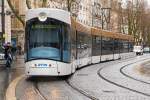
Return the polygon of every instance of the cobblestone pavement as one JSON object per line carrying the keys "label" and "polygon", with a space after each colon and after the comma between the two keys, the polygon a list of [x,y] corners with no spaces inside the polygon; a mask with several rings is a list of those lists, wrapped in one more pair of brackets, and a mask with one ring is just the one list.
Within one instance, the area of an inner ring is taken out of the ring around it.
{"label": "cobblestone pavement", "polygon": [[[93,65],[80,69],[73,75],[69,78],[69,83],[74,87],[79,90],[81,90],[82,93],[81,93],[77,91],[73,88],[69,86],[66,82],[67,78],[59,77],[37,77],[29,78],[25,77],[17,84],[16,91],[16,96],[18,100],[90,100],[89,98],[83,95],[84,94],[99,100],[149,100],[150,98],[149,96],[150,92],[150,85],[141,82],[139,81],[150,82],[149,76],[145,76],[139,72],[139,66],[145,62],[150,58],[150,55],[144,55],[142,56],[138,56],[133,58],[108,62]],[[20,58],[16,64],[14,68],[11,69],[11,75],[10,75],[12,80],[13,79],[17,76],[19,76],[24,73],[24,63],[22,59]],[[100,77],[99,74],[100,74],[105,78],[112,82],[108,82]],[[112,83],[115,83],[119,85],[119,86],[112,84]],[[138,80],[134,80],[135,77]],[[127,89],[131,87],[131,90]],[[139,91],[140,93],[136,92],[134,91]],[[120,72],[121,69],[123,73]],[[124,76],[126,75],[130,77],[128,77]],[[133,63],[133,64],[130,65],[130,63]],[[13,69],[15,73],[13,73]],[[147,65],[148,67],[148,62]],[[124,87],[119,87],[122,86]]]}
{"label": "cobblestone pavement", "polygon": [[[108,62],[106,63],[93,65],[82,69],[76,72],[70,80],[70,83],[77,88],[81,89],[86,93],[100,100],[149,100],[150,98],[150,85],[148,84],[142,83],[141,81],[135,80],[131,78],[132,77],[135,78],[139,78],[137,79],[143,80],[147,79],[146,82],[150,78],[146,78],[134,70],[136,69],[132,67],[139,65],[147,60],[149,60],[150,56],[150,55],[142,55],[144,56],[139,56],[125,60]],[[124,73],[128,75],[131,75],[131,77],[128,77],[122,74]],[[122,69],[123,73],[120,72],[120,69],[123,67],[125,68]],[[102,79],[98,74],[102,75],[103,77]],[[136,62],[136,63],[129,65],[127,64],[134,63],[132,62]],[[107,80],[107,81],[103,79],[104,78],[108,79]],[[125,66],[126,64],[126,67],[124,67]]]}
{"label": "cobblestone pavement", "polygon": [[[67,77],[33,77],[29,78],[25,76],[17,85],[16,90],[16,96],[17,100],[91,100],[82,94],[73,89],[72,87],[68,85],[66,81]],[[23,61],[20,61],[20,64],[23,65],[24,65]]]}

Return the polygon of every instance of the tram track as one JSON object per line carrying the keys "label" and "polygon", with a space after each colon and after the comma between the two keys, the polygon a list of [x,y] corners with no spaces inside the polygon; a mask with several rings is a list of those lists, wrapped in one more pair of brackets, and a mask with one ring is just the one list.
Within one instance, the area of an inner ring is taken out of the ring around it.
{"label": "tram track", "polygon": [[69,86],[83,95],[87,97],[92,100],[99,100],[99,99],[89,94],[83,90],[78,88],[72,84],[69,80],[66,80],[66,82]]}
{"label": "tram track", "polygon": [[[84,91],[83,89],[79,88],[71,83],[71,81],[68,81],[71,79],[71,75],[67,81],[66,79],[66,83],[75,90],[87,97],[92,100],[99,100],[97,97],[93,96],[90,94]],[[117,62],[111,62],[115,64],[118,63],[122,63],[124,61],[131,61],[129,60],[136,58],[134,57],[130,57],[132,58],[127,60],[127,59],[120,60],[122,61],[118,60]],[[90,67],[91,65],[86,66],[88,67],[84,67],[80,68],[80,70],[84,68]],[[97,63],[96,64],[92,64],[92,65],[96,65],[101,63]],[[106,67],[105,64],[104,67]]]}
{"label": "tram track", "polygon": [[[69,81],[69,79],[71,76],[67,77],[65,77],[65,80],[63,76],[62,84],[67,84],[68,86],[66,88],[70,87],[71,88],[81,94],[87,98],[89,98],[89,100],[100,100],[96,98],[85,93],[84,91],[80,90],[72,85]],[[34,82],[33,84],[34,90],[38,95],[41,99],[42,100],[51,100],[45,96],[41,91],[38,85],[39,83],[38,82]],[[65,91],[64,90],[64,92],[65,92]]]}
{"label": "tram track", "polygon": [[42,100],[48,100],[40,91],[40,89],[38,87],[38,82],[34,82],[33,84],[34,88],[34,91],[39,95]]}
{"label": "tram track", "polygon": [[[109,83],[117,86],[128,90],[134,92],[145,96],[150,97],[150,94],[149,94],[142,92],[139,91],[125,86],[121,85],[118,83],[112,81],[101,74],[101,70],[102,71],[104,67],[100,68],[97,72],[97,73],[99,76],[101,78]],[[146,60],[148,59],[143,59],[141,60],[140,60],[127,64],[123,66],[119,69],[119,72],[126,77],[134,80],[139,82],[143,82],[142,83],[150,85],[150,83],[137,79],[128,75],[123,72],[123,69],[128,66],[136,63],[139,62]]]}
{"label": "tram track", "polygon": [[[65,79],[64,80],[67,85],[79,93],[92,100],[100,100],[96,97],[95,97],[82,89],[77,87],[78,86],[74,86],[71,81],[68,80],[70,80],[72,76],[70,76]],[[131,91],[134,92],[144,95],[150,97],[150,94],[148,94],[132,89],[125,86],[120,85],[106,78],[104,78],[106,77],[100,74],[102,73],[100,73],[103,68],[107,66],[105,66],[103,67],[97,71],[97,73],[99,76],[100,77],[104,80],[119,87],[122,87],[123,88]],[[34,89],[36,93],[40,96],[42,100],[49,100],[46,98],[47,97],[43,95],[38,86],[38,82],[34,82],[33,86],[34,84]],[[147,60],[145,59],[141,59],[143,60],[138,60],[138,61],[127,64],[122,67],[121,66],[120,73],[124,74],[122,73],[122,69],[137,62]],[[118,63],[122,63],[122,61],[118,61]],[[150,83],[144,82],[145,83],[150,85]]]}
{"label": "tram track", "polygon": [[[84,90],[77,87],[72,84],[71,81],[68,81],[71,79],[71,75],[66,81],[67,84],[72,88],[85,96],[92,100],[99,100],[97,97],[93,96],[90,94],[84,91]],[[127,59],[124,59],[120,61],[118,59],[117,63],[123,63],[121,62]],[[90,67],[91,65],[86,66],[88,67],[84,67],[80,68],[80,70],[84,68]],[[92,64],[92,65],[96,65],[101,63],[97,63],[96,64]],[[132,60],[134,58],[133,56]],[[127,61],[129,61],[128,59]],[[115,61],[114,63],[116,63]],[[105,65],[104,67],[106,67]]]}
{"label": "tram track", "polygon": [[139,82],[141,82],[145,84],[150,85],[150,82],[147,82],[133,77],[127,74],[123,71],[127,66],[124,66],[120,68],[120,73],[129,78],[135,80]]}

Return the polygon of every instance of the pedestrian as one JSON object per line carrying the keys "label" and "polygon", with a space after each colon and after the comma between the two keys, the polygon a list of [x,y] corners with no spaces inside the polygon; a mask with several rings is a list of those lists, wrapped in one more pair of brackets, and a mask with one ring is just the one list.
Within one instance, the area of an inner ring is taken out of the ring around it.
{"label": "pedestrian", "polygon": [[6,61],[6,67],[10,67],[11,65],[11,63],[13,59],[12,54],[12,50],[11,52],[12,48],[12,47],[10,42],[9,42],[5,44],[4,45],[4,57]]}

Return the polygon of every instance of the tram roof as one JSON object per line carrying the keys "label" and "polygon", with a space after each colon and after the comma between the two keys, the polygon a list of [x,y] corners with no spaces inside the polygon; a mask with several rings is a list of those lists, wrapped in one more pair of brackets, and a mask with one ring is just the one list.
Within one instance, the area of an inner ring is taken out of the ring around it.
{"label": "tram roof", "polygon": [[112,32],[110,31],[100,29],[94,28],[92,26],[92,34],[94,35],[108,37],[118,39],[126,40],[133,41],[133,39],[134,41],[133,36],[125,34]]}
{"label": "tram roof", "polygon": [[77,31],[89,34],[91,34],[91,27],[88,26],[81,23],[77,21],[76,22],[74,18],[71,18],[71,20],[72,24],[71,22],[72,26],[74,26],[75,27]]}
{"label": "tram roof", "polygon": [[76,27],[77,31],[78,31],[86,33],[91,34],[91,28],[85,25],[80,23],[76,23]]}
{"label": "tram roof", "polygon": [[118,39],[131,41],[135,41],[134,40],[132,35],[130,35],[119,33],[109,31],[96,28],[92,27],[89,27],[83,24],[80,24],[82,23],[75,21],[72,17],[72,22],[73,26],[75,26],[77,30],[78,31],[90,34],[100,36],[113,38]]}
{"label": "tram roof", "polygon": [[59,9],[51,8],[38,8],[34,9],[29,9],[26,14],[26,21],[27,21],[31,19],[39,17],[40,12],[41,13],[44,13],[48,16],[46,17],[57,19],[55,20],[59,20],[68,24],[72,24],[71,23],[70,13],[67,11]]}

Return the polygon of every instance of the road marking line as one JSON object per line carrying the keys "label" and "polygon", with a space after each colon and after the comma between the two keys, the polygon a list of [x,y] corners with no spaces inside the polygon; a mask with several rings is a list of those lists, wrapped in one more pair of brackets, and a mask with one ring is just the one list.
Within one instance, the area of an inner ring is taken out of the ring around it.
{"label": "road marking line", "polygon": [[17,100],[16,95],[16,87],[19,81],[24,77],[26,76],[24,75],[22,75],[18,77],[11,82],[6,91],[5,97],[6,95],[6,100]]}

